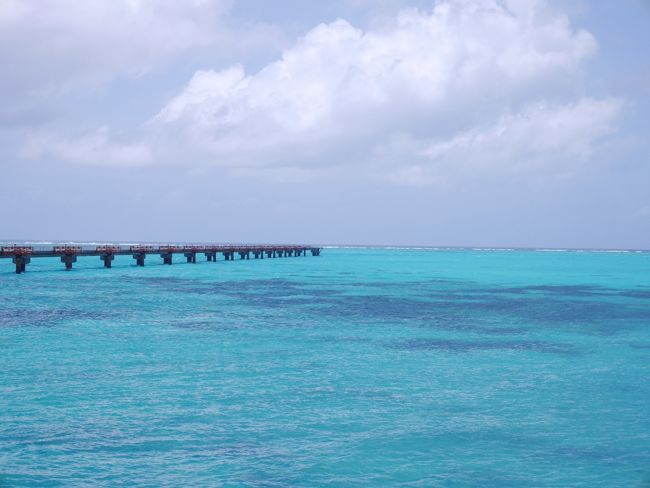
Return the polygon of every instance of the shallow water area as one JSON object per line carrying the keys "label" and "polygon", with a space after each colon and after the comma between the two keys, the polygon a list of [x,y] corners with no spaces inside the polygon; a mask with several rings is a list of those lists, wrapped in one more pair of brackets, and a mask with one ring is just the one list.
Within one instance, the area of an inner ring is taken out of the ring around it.
{"label": "shallow water area", "polygon": [[68,273],[56,259],[33,259],[24,275],[13,275],[10,260],[0,260],[0,326],[2,370],[0,377],[0,486],[101,484],[264,486],[639,486],[650,479],[650,253],[558,252],[506,250],[325,249],[320,257],[299,257],[165,266],[152,257],[141,269],[128,257],[116,257],[113,269],[103,269],[98,258],[81,258]]}

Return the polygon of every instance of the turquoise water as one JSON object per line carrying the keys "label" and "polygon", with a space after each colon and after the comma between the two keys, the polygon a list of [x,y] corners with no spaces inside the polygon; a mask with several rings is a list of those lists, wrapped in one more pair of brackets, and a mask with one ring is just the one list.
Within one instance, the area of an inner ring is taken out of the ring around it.
{"label": "turquoise water", "polygon": [[162,266],[151,256],[145,268],[136,268],[130,258],[118,257],[112,270],[104,270],[98,258],[81,258],[70,273],[56,259],[33,259],[25,275],[15,276],[9,260],[0,260],[0,486],[114,485],[181,486],[648,486],[650,473],[650,254],[634,253],[326,249],[322,256]]}

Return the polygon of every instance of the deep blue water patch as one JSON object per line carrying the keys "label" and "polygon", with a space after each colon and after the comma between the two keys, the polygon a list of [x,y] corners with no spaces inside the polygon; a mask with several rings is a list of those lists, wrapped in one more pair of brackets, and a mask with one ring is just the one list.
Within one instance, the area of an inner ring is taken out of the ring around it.
{"label": "deep blue water patch", "polygon": [[111,314],[97,311],[89,311],[81,309],[54,309],[50,308],[42,309],[6,308],[0,310],[0,327],[52,327],[62,323],[78,320],[102,320],[111,316]]}

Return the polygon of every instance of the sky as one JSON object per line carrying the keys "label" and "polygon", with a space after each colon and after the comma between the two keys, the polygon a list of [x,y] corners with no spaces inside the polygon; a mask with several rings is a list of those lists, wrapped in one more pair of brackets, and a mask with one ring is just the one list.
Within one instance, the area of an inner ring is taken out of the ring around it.
{"label": "sky", "polygon": [[491,247],[650,248],[650,0],[330,0],[182,0],[0,0],[0,205],[2,209],[0,240],[38,240],[285,243]]}

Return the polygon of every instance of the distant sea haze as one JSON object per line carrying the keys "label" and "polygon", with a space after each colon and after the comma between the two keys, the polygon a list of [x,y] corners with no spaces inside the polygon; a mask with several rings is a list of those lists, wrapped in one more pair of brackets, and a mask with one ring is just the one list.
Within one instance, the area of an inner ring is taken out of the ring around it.
{"label": "distant sea haze", "polygon": [[[331,249],[375,249],[398,250],[425,250],[448,251],[456,250],[467,251],[525,251],[548,252],[650,252],[650,249],[600,248],[522,247],[515,247],[499,246],[495,247],[485,246],[455,246],[411,245],[337,244],[309,242],[286,243],[287,244],[313,245]],[[47,246],[63,244],[86,246],[96,246],[108,244],[127,246],[141,244],[161,245],[172,244],[284,244],[285,243],[241,242],[231,242],[215,241],[211,242],[169,241],[131,241],[127,242],[117,241],[49,241],[27,240],[6,240],[0,242],[0,246],[5,245]]]}

